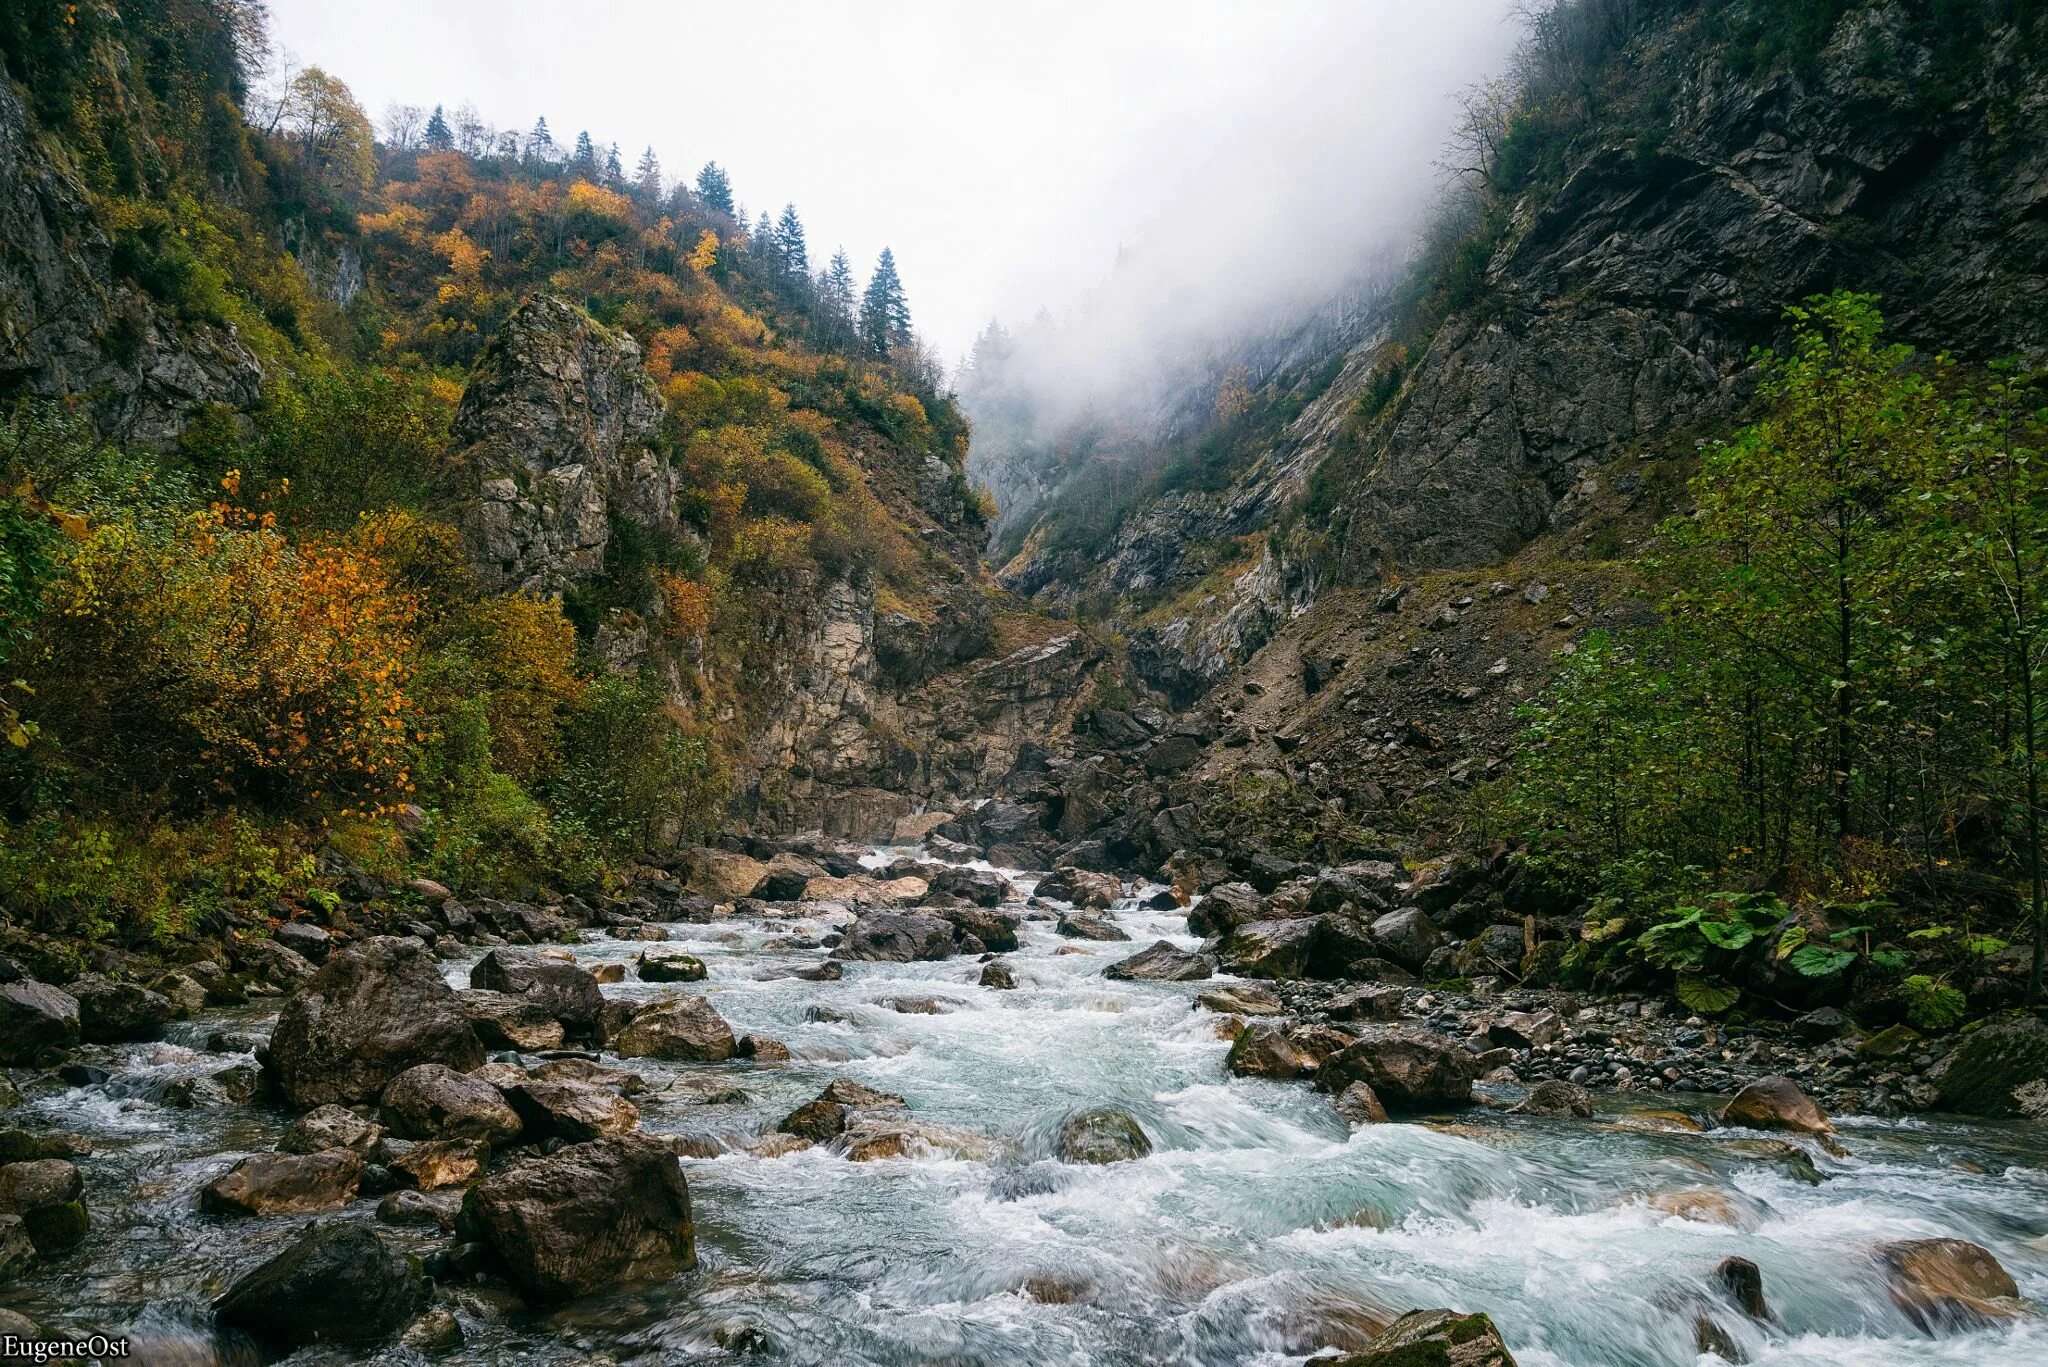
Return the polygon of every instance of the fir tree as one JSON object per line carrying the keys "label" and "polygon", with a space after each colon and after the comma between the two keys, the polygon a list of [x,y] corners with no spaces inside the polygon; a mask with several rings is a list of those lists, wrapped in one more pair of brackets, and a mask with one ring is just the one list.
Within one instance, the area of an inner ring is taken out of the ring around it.
{"label": "fir tree", "polygon": [[537,121],[527,140],[527,155],[537,160],[553,160],[555,146],[545,118],[543,115]]}
{"label": "fir tree", "polygon": [[660,164],[651,144],[644,151],[636,166],[634,179],[637,190],[651,204],[659,202],[662,191]]}
{"label": "fir tree", "polygon": [[594,173],[597,167],[597,159],[594,145],[587,131],[579,131],[574,146],[572,161],[578,170]]}
{"label": "fir tree", "polygon": [[428,150],[438,152],[451,150],[454,145],[454,137],[445,117],[443,107],[438,103],[434,108],[425,127],[423,138],[424,145]]}
{"label": "fir tree", "polygon": [[818,291],[823,313],[835,335],[843,335],[851,329],[854,316],[855,291],[853,271],[843,246],[835,251],[826,269],[819,274]]}
{"label": "fir tree", "polygon": [[623,168],[617,144],[613,143],[609,147],[605,160],[605,177],[607,185],[616,186],[623,182]]}
{"label": "fir tree", "polygon": [[706,163],[696,177],[696,187],[699,197],[708,208],[730,215],[735,207],[728,175],[714,160]]}
{"label": "fir tree", "polygon": [[776,240],[784,270],[793,275],[808,277],[809,272],[808,257],[804,231],[793,203],[787,203],[776,226]]}
{"label": "fir tree", "polygon": [[751,235],[750,246],[758,258],[773,265],[779,264],[779,246],[776,235],[775,226],[768,213],[764,209],[756,220]]}
{"label": "fir tree", "polygon": [[910,316],[904,292],[891,249],[884,247],[862,299],[859,321],[859,337],[876,356],[887,356],[892,349],[909,342],[911,334]]}

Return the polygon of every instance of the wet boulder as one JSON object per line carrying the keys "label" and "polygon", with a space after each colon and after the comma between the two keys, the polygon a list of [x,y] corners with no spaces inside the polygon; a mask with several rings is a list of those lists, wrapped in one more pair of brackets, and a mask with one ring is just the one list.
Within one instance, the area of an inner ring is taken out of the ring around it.
{"label": "wet boulder", "polygon": [[641,954],[636,961],[635,973],[644,982],[692,982],[705,980],[709,973],[702,959],[688,954],[655,955]]}
{"label": "wet boulder", "polygon": [[1202,1007],[1219,1013],[1253,1017],[1282,1015],[1287,1011],[1284,1003],[1270,990],[1254,984],[1241,983],[1207,991],[1198,995],[1196,1001]]}
{"label": "wet boulder", "polygon": [[469,1191],[457,1220],[457,1237],[487,1245],[525,1296],[539,1302],[561,1301],[620,1282],[665,1278],[695,1266],[694,1231],[688,1187],[674,1154],[662,1143],[642,1135],[622,1135],[564,1147],[549,1155],[526,1160],[494,1175]]}
{"label": "wet boulder", "polygon": [[1281,1025],[1270,1022],[1252,1022],[1238,1035],[1226,1057],[1225,1068],[1234,1076],[1287,1080],[1307,1076],[1317,1070],[1317,1060],[1293,1041]]}
{"label": "wet boulder", "polygon": [[1108,966],[1104,971],[1107,978],[1125,981],[1196,981],[1213,977],[1215,969],[1215,961],[1205,954],[1184,951],[1164,940],[1159,940],[1148,948]]}
{"label": "wet boulder", "polygon": [[470,986],[530,1000],[562,1024],[566,1039],[594,1043],[600,1041],[604,998],[599,985],[591,974],[574,963],[512,949],[492,949],[471,970]]}
{"label": "wet boulder", "polygon": [[404,1226],[434,1226],[451,1230],[462,1199],[459,1194],[447,1193],[435,1194],[412,1188],[402,1188],[385,1196],[376,1206],[375,1217],[381,1223]]}
{"label": "wet boulder", "polygon": [[0,1287],[26,1271],[36,1262],[38,1254],[21,1216],[0,1213]]}
{"label": "wet boulder", "polygon": [[1922,1331],[1931,1334],[1977,1329],[2027,1313],[2015,1281],[1990,1252],[1971,1242],[1953,1238],[1933,1238],[1892,1242],[1879,1246],[1875,1252],[1893,1302]]}
{"label": "wet boulder", "polygon": [[648,1057],[671,1061],[696,1062],[720,1062],[734,1057],[737,1042],[729,1025],[702,996],[662,997],[635,1014],[614,1041],[613,1047],[621,1057]]}
{"label": "wet boulder", "polygon": [[1516,1363],[1490,1318],[1483,1313],[1465,1314],[1447,1310],[1420,1310],[1404,1315],[1371,1340],[1362,1351],[1337,1359],[1335,1367],[1516,1367]]}
{"label": "wet boulder", "polygon": [[354,1200],[364,1175],[365,1161],[361,1154],[347,1149],[331,1149],[308,1155],[262,1154],[243,1159],[226,1173],[206,1184],[200,1191],[200,1209],[210,1214],[249,1215],[308,1214],[336,1210]]}
{"label": "wet boulder", "polygon": [[300,953],[271,937],[256,937],[236,942],[232,951],[236,969],[248,978],[287,990],[295,989],[311,981],[318,971],[317,967]]}
{"label": "wet boulder", "polygon": [[978,979],[979,985],[998,990],[1013,990],[1016,986],[1015,977],[1007,963],[1000,959],[994,959],[984,965]]}
{"label": "wet boulder", "polygon": [[0,1218],[19,1219],[22,1231],[38,1255],[50,1256],[76,1246],[86,1235],[88,1223],[83,1203],[83,1177],[76,1165],[67,1159],[51,1157],[0,1165]]}
{"label": "wet boulder", "polygon": [[372,1152],[383,1136],[382,1127],[341,1106],[326,1103],[294,1120],[286,1129],[277,1146],[277,1152],[296,1155],[309,1155],[332,1149],[348,1149],[363,1155]]}
{"label": "wet boulder", "polygon": [[458,1004],[471,1023],[480,1041],[490,1049],[541,1050],[561,1047],[565,1039],[564,1027],[541,1003],[531,998],[477,988],[468,988],[457,992]]}
{"label": "wet boulder", "polygon": [[377,936],[336,953],[286,1006],[271,1037],[269,1064],[283,1098],[297,1108],[328,1103],[350,1104],[375,1100],[396,1075],[420,1063],[438,1062],[463,1072],[482,1064],[484,1050],[430,951],[416,940]]}
{"label": "wet boulder", "polygon": [[426,1305],[429,1292],[417,1261],[387,1246],[371,1227],[355,1222],[332,1222],[308,1227],[288,1249],[241,1277],[214,1305],[218,1322],[286,1350],[317,1343],[362,1347],[386,1341]]}
{"label": "wet boulder", "polygon": [[534,1080],[515,1087],[507,1094],[530,1139],[543,1140],[554,1138],[577,1143],[629,1132],[638,1127],[639,1111],[630,1101],[606,1088],[579,1082],[549,1082]]}
{"label": "wet boulder", "polygon": [[1970,1114],[2004,1116],[2020,1114],[2022,1105],[2015,1092],[2048,1078],[2048,1024],[2030,1016],[1985,1025],[1965,1036],[1944,1064],[1937,1082],[1938,1104],[1941,1108]]}
{"label": "wet boulder", "polygon": [[840,944],[832,951],[832,957],[841,960],[903,962],[944,959],[956,951],[953,923],[934,916],[919,913],[870,911],[862,915],[845,928]]}
{"label": "wet boulder", "polygon": [[1384,1106],[1368,1084],[1361,1081],[1349,1083],[1335,1098],[1333,1104],[1339,1116],[1354,1127],[1369,1124],[1386,1123],[1389,1117]]}
{"label": "wet boulder", "polygon": [[956,1128],[884,1114],[860,1114],[853,1117],[846,1131],[832,1144],[850,1163],[930,1156],[937,1156],[965,1161],[987,1161],[994,1149],[988,1137]]}
{"label": "wet boulder", "polygon": [[804,897],[806,886],[814,879],[828,878],[832,875],[823,865],[797,854],[785,851],[775,855],[768,861],[762,881],[746,894],[772,901],[795,901]]}
{"label": "wet boulder", "polygon": [[1063,902],[1083,910],[1108,910],[1122,894],[1122,883],[1115,875],[1067,867],[1054,870],[1039,881],[1034,890],[1034,896]]}
{"label": "wet boulder", "polygon": [[431,1191],[467,1186],[482,1178],[491,1148],[480,1140],[463,1138],[430,1140],[410,1144],[404,1152],[392,1156],[389,1166],[391,1177],[402,1185],[423,1191]]}
{"label": "wet boulder", "polygon": [[1102,1165],[1144,1157],[1152,1152],[1152,1144],[1137,1120],[1128,1111],[1115,1107],[1101,1107],[1074,1112],[1061,1121],[1055,1139],[1055,1152],[1062,1161],[1079,1164]]}
{"label": "wet boulder", "polygon": [[78,1003],[79,1038],[86,1043],[111,1043],[157,1039],[176,1010],[165,996],[135,983],[116,981],[94,974],[72,983],[67,990]]}
{"label": "wet boulder", "polygon": [[1442,934],[1433,921],[1419,907],[1397,908],[1378,917],[1371,923],[1372,934],[1382,956],[1414,972],[1419,972],[1442,939]]}
{"label": "wet boulder", "polygon": [[1326,1059],[1317,1073],[1318,1088],[1338,1093],[1354,1081],[1365,1081],[1390,1110],[1413,1110],[1445,1105],[1461,1105],[1469,1101],[1472,1084],[1481,1070],[1476,1056],[1438,1036],[1415,1030],[1400,1030],[1359,1040]]}
{"label": "wet boulder", "polygon": [[937,912],[940,917],[953,924],[957,939],[964,944],[971,937],[979,942],[984,951],[1009,952],[1018,949],[1017,916],[1000,911],[972,906]]}
{"label": "wet boulder", "polygon": [[1067,938],[1101,942],[1127,942],[1131,937],[1107,918],[1075,913],[1061,916],[1056,924],[1057,933]]}
{"label": "wet boulder", "polygon": [[522,1130],[520,1118],[498,1088],[479,1078],[431,1062],[413,1067],[395,1078],[382,1095],[381,1113],[384,1124],[397,1137],[418,1140],[470,1138],[497,1145],[516,1139]]}
{"label": "wet boulder", "polygon": [[1781,1076],[1768,1076],[1743,1087],[1721,1112],[1720,1120],[1723,1125],[1803,1134],[1825,1138],[1835,1134],[1835,1128],[1821,1109],[1791,1079]]}
{"label": "wet boulder", "polygon": [[1310,967],[1319,948],[1322,926],[1320,918],[1256,921],[1238,926],[1224,942],[1219,957],[1224,968],[1240,976],[1265,979],[1298,979],[1310,976]]}
{"label": "wet boulder", "polygon": [[994,908],[1012,896],[1014,891],[1002,876],[991,871],[949,865],[934,869],[928,883],[928,893],[952,896],[978,907]]}
{"label": "wet boulder", "polygon": [[872,1111],[898,1111],[905,1106],[904,1097],[870,1088],[851,1079],[839,1078],[827,1085],[817,1097],[784,1117],[777,1125],[778,1132],[822,1143],[841,1135],[858,1113]]}
{"label": "wet boulder", "polygon": [[1533,1086],[1523,1100],[1512,1108],[1513,1113],[1540,1116],[1560,1116],[1569,1115],[1581,1118],[1591,1117],[1593,1110],[1590,1096],[1585,1088],[1571,1082],[1557,1079],[1546,1079]]}
{"label": "wet boulder", "polygon": [[1265,911],[1265,898],[1247,883],[1231,882],[1211,888],[1190,906],[1187,915],[1189,933],[1207,936],[1226,936],[1238,926],[1261,919]]}
{"label": "wet boulder", "polygon": [[81,1041],[80,1003],[68,993],[44,983],[26,978],[0,984],[0,1066],[37,1066],[53,1060]]}

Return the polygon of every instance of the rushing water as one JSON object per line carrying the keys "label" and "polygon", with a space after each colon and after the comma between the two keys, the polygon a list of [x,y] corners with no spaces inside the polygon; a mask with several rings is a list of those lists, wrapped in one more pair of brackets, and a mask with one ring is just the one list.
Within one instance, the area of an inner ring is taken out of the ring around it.
{"label": "rushing water", "polygon": [[[1686,1109],[1687,1098],[1610,1098],[1595,1121],[1467,1112],[1446,1127],[1397,1123],[1350,1130],[1305,1086],[1229,1078],[1214,1015],[1191,1006],[1200,984],[1116,984],[1102,968],[1158,937],[1191,948],[1183,915],[1118,909],[1134,944],[1073,943],[1026,921],[1011,992],[978,987],[978,963],[850,964],[839,983],[776,976],[818,962],[828,917],[670,926],[671,945],[706,960],[704,991],[737,1031],[784,1040],[797,1058],[781,1066],[626,1064],[650,1082],[639,1103],[646,1131],[740,1139],[763,1130],[841,1075],[905,1096],[916,1119],[987,1134],[998,1146],[990,1162],[928,1156],[853,1164],[824,1150],[683,1160],[696,1208],[701,1271],[668,1286],[602,1295],[538,1316],[474,1287],[449,1288],[468,1340],[443,1362],[651,1362],[759,1357],[826,1364],[1290,1364],[1328,1345],[1358,1346],[1370,1320],[1437,1305],[1491,1312],[1524,1367],[1636,1367],[1719,1362],[1695,1349],[1695,1313],[1705,1306],[1750,1361],[1782,1367],[1947,1364],[1992,1367],[2048,1363],[2048,1326],[2039,1320],[1931,1340],[1891,1305],[1867,1251],[1884,1240],[1953,1234],[1991,1248],[2031,1299],[2048,1304],[2048,1148],[2039,1132],[1920,1119],[1844,1122],[1849,1158],[1813,1157],[1825,1180],[1816,1186],[1726,1135],[1657,1132],[1617,1123],[1633,1105]],[[280,1246],[304,1220],[221,1220],[196,1214],[196,1188],[243,1153],[270,1148],[287,1117],[253,1106],[178,1111],[150,1100],[160,1084],[234,1061],[191,1048],[219,1028],[263,1028],[255,1008],[182,1024],[175,1042],[126,1048],[113,1083],[83,1090],[44,1084],[29,1106],[98,1143],[86,1169],[95,1231],[82,1253],[0,1294],[0,1303],[84,1332],[134,1325],[145,1361],[216,1361],[203,1306],[241,1270]],[[1150,1157],[1098,1168],[1050,1160],[1053,1130],[1070,1109],[1111,1102],[1131,1109],[1155,1142]],[[1709,1272],[1729,1254],[1760,1264],[1775,1324],[1753,1325],[1711,1296]],[[1739,1225],[1664,1215],[1639,1198],[1704,1187],[1725,1195]],[[646,945],[593,938],[575,949],[583,962],[630,961]],[[938,998],[941,1014],[901,1014],[881,1002],[901,995]],[[635,997],[677,989],[628,980],[605,991]],[[394,1241],[432,1247],[433,1237],[394,1228]],[[675,1084],[686,1075],[731,1083],[731,1090]],[[370,1218],[366,1199],[340,1218]]]}

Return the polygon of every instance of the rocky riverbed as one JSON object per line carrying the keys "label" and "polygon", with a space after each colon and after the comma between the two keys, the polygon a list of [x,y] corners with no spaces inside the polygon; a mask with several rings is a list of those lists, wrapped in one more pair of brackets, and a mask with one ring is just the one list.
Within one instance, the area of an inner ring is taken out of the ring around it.
{"label": "rocky riverbed", "polygon": [[[784,856],[762,867],[725,856],[603,909],[430,900],[408,937],[285,935],[215,971],[194,965],[188,1010],[84,982],[67,1037],[60,1003],[9,983],[13,1107],[0,1113],[6,1309],[54,1334],[129,1333],[140,1361],[662,1362],[740,1358],[835,1363],[1395,1363],[1429,1340],[1476,1364],[2033,1363],[2048,1355],[2048,1141],[2038,1123],[1886,1113],[1936,1098],[1947,1052],[1912,1040],[1873,1049],[1824,1015],[1736,1030],[1645,1002],[1503,988],[1482,974],[1431,990],[1401,971],[1315,982],[1256,975],[1316,894],[1186,893],[1074,869],[1027,874],[937,839],[928,847]],[[1375,953],[1432,956],[1409,917],[1376,931]]]}

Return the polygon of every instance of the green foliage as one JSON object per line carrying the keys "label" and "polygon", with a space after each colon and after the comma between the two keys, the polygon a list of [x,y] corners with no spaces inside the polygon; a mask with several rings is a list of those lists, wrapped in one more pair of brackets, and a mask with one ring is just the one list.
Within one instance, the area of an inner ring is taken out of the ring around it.
{"label": "green foliage", "polygon": [[1967,1010],[1967,999],[1959,990],[1927,974],[1915,974],[1905,978],[1898,986],[1899,995],[1905,1003],[1908,1021],[1922,1030],[1943,1030],[1954,1026],[1962,1020]]}
{"label": "green foliage", "polygon": [[686,835],[701,834],[714,819],[723,795],[723,777],[705,738],[685,735],[665,710],[658,689],[649,681],[608,677],[595,682],[566,721],[561,766],[549,790],[559,808],[577,821],[600,847],[615,854],[642,850],[664,826]]}

